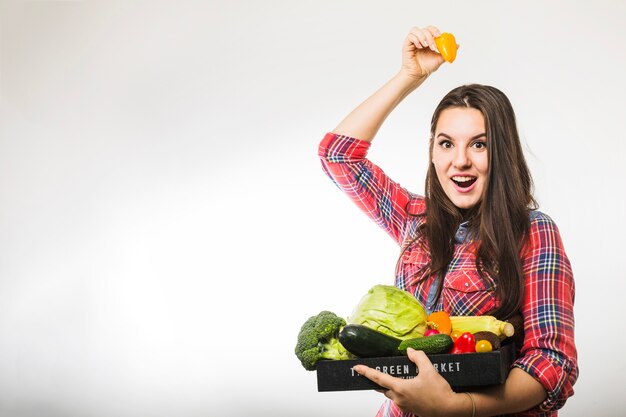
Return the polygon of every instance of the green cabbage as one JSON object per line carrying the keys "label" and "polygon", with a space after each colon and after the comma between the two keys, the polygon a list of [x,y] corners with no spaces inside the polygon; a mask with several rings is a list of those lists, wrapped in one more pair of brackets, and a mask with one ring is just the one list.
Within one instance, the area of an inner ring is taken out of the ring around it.
{"label": "green cabbage", "polygon": [[375,285],[362,298],[349,318],[347,323],[360,324],[394,337],[401,339],[406,339],[422,337],[427,327],[427,315],[425,309],[415,297],[410,293],[394,286],[382,285]]}

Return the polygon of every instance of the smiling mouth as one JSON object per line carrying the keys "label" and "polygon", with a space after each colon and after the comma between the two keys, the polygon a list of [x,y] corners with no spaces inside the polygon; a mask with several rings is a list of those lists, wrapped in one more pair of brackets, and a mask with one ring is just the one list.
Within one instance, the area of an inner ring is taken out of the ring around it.
{"label": "smiling mouth", "polygon": [[468,176],[456,176],[451,178],[451,179],[458,187],[463,188],[467,188],[471,186],[476,182],[477,178],[478,177]]}

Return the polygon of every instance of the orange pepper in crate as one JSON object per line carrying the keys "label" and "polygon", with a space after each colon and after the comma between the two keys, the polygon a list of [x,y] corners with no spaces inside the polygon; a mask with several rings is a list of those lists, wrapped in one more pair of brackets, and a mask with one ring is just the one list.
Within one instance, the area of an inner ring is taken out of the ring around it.
{"label": "orange pepper in crate", "polygon": [[450,335],[452,328],[450,317],[445,311],[438,311],[430,314],[427,318],[427,323],[429,328],[440,331],[440,333]]}
{"label": "orange pepper in crate", "polygon": [[455,60],[457,52],[457,45],[456,40],[453,34],[449,33],[443,33],[434,39],[436,44],[437,48],[445,61],[451,63]]}

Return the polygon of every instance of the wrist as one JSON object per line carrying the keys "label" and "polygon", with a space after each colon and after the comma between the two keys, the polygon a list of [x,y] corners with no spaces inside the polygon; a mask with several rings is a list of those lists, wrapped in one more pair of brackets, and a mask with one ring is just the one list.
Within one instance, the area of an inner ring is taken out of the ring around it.
{"label": "wrist", "polygon": [[394,76],[398,81],[403,84],[412,91],[420,85],[428,78],[429,74],[418,75],[408,72],[403,68]]}
{"label": "wrist", "polygon": [[446,413],[445,416],[464,417],[476,417],[476,405],[474,395],[468,392],[462,392],[454,394],[453,400],[449,404],[449,409]]}
{"label": "wrist", "polygon": [[472,394],[468,392],[463,393],[468,397],[471,403],[471,417],[476,417],[476,407],[475,400]]}
{"label": "wrist", "polygon": [[401,70],[391,79],[390,84],[394,86],[393,88],[396,92],[397,96],[397,102],[396,104],[403,100],[407,96],[409,95],[415,90],[426,80],[427,76],[421,77],[414,76],[405,72]]}

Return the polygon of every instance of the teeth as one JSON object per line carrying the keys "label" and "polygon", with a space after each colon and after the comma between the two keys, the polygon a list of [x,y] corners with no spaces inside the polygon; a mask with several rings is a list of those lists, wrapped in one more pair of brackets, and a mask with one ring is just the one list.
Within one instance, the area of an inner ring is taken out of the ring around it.
{"label": "teeth", "polygon": [[452,180],[459,182],[464,182],[469,181],[475,178],[476,177],[460,176],[455,176],[451,178],[453,179]]}

